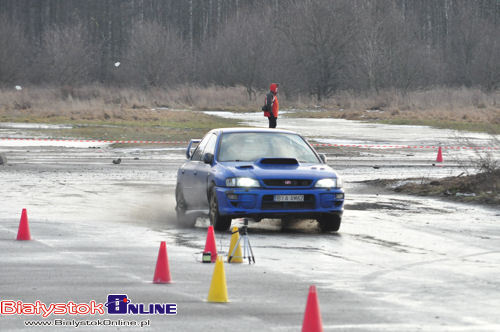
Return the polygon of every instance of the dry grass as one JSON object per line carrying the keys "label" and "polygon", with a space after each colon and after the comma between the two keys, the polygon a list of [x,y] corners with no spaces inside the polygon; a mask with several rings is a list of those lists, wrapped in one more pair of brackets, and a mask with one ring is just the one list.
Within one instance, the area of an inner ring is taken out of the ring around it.
{"label": "dry grass", "polygon": [[250,108],[255,106],[253,101],[248,100],[245,89],[240,87],[232,88],[222,88],[216,87],[200,88],[184,86],[169,90],[159,89],[153,89],[143,90],[137,89],[104,87],[96,85],[79,88],[73,88],[68,86],[60,88],[49,88],[27,87],[21,91],[1,89],[0,91],[0,120],[13,119],[18,117],[25,118],[31,116],[51,118],[61,118],[89,120],[106,120],[110,117],[129,117],[125,114],[133,113],[137,116],[146,110],[157,109],[202,109],[209,108],[213,109]]}
{"label": "dry grass", "polygon": [[[21,91],[0,89],[0,121],[43,121],[48,122],[87,121],[119,121],[126,122],[171,120],[180,123],[192,123],[192,119],[184,113],[173,114],[165,109],[179,109],[202,110],[210,109],[240,111],[260,111],[260,99],[249,100],[244,87],[225,88],[215,86],[205,87],[182,86],[168,90],[162,89],[151,89],[145,90],[94,85],[78,88],[69,87],[53,88],[26,87]],[[437,88],[429,90],[404,93],[390,89],[379,93],[362,94],[346,91],[340,92],[318,105],[311,97],[297,96],[292,99],[284,93],[280,94],[280,104],[282,109],[291,108],[300,109],[295,113],[286,116],[329,117],[375,121],[402,124],[420,124],[448,128],[483,131],[494,133],[500,133],[500,91],[485,93],[478,89],[456,88]],[[260,91],[257,96],[264,95],[265,91]],[[310,109],[322,109],[311,113]]]}
{"label": "dry grass", "polygon": [[488,107],[499,107],[500,99],[500,91],[489,93],[482,92],[481,90],[468,88],[434,88],[428,90],[412,91],[405,94],[395,90],[385,90],[378,93],[362,94],[357,94],[350,92],[342,92],[325,101],[325,105],[334,105],[345,109],[368,110],[378,109],[383,110],[418,111],[439,109],[452,111],[467,108],[471,108],[484,109]]}
{"label": "dry grass", "polygon": [[234,120],[217,117],[198,112],[186,101],[194,95],[201,100],[205,100],[211,91],[216,94],[216,89],[210,89],[191,92],[188,88],[169,91],[157,90],[144,91],[129,89],[105,88],[97,86],[90,86],[78,89],[72,89],[68,87],[58,88],[26,88],[21,91],[5,90],[0,90],[0,122],[23,122],[66,123],[76,125],[73,129],[65,129],[53,131],[45,131],[45,134],[55,137],[72,137],[94,139],[168,140],[184,140],[191,137],[201,137],[211,128],[237,126],[238,122]]}

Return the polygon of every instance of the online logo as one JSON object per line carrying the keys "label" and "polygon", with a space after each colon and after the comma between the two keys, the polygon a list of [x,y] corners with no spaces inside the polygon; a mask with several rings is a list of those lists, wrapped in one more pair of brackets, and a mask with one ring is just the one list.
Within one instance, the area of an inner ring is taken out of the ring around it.
{"label": "online logo", "polygon": [[20,315],[39,316],[46,318],[52,315],[56,316],[61,315],[105,315],[105,307],[108,314],[133,315],[177,315],[177,303],[152,303],[148,304],[138,303],[132,303],[129,297],[125,294],[109,294],[106,303],[97,303],[94,299],[88,303],[76,303],[72,301],[64,303],[54,303],[46,304],[38,300],[33,303],[27,303],[17,300],[4,300],[0,301],[0,317],[3,315]]}
{"label": "online logo", "polygon": [[65,303],[54,303],[46,304],[40,301],[37,301],[33,303],[25,303],[21,301],[5,300],[0,302],[0,315],[38,315],[46,318],[52,315],[104,315],[103,303],[97,303],[93,300],[88,303],[76,303],[72,301]]}
{"label": "online logo", "polygon": [[177,315],[177,304],[173,303],[152,303],[148,304],[138,303],[131,303],[131,301],[126,294],[120,294],[116,295],[112,294],[113,295],[108,295],[107,301],[108,302],[104,304],[107,309],[107,314],[130,314],[149,315],[153,314],[172,315]]}

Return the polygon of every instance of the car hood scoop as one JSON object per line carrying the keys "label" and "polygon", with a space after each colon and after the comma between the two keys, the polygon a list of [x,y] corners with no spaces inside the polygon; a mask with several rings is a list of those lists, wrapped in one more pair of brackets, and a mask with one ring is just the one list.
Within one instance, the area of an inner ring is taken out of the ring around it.
{"label": "car hood scoop", "polygon": [[250,177],[258,179],[297,179],[301,180],[308,179],[312,179],[330,177],[336,177],[336,173],[328,166],[323,164],[300,164],[296,159],[290,158],[265,158],[254,161],[251,165],[247,162],[237,161],[239,162],[228,162],[220,163],[223,171],[227,170],[229,175],[226,176],[243,177]]}
{"label": "car hood scoop", "polygon": [[241,166],[236,166],[237,169],[244,169],[242,170],[247,169],[253,169],[255,168],[251,165],[239,165]]}
{"label": "car hood scoop", "polygon": [[299,164],[297,160],[294,158],[262,158],[257,162],[258,164],[269,165],[297,165]]}

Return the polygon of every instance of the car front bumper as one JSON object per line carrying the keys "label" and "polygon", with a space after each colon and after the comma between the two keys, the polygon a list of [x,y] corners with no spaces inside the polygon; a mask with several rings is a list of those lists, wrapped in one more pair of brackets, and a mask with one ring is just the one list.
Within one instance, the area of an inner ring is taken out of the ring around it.
{"label": "car front bumper", "polygon": [[[300,215],[313,217],[317,215],[328,213],[333,214],[342,215],[344,202],[344,191],[340,189],[308,188],[306,189],[276,189],[216,187],[216,190],[220,214],[230,216],[234,218],[247,216],[256,218]],[[304,202],[274,202],[274,195],[304,195]]]}

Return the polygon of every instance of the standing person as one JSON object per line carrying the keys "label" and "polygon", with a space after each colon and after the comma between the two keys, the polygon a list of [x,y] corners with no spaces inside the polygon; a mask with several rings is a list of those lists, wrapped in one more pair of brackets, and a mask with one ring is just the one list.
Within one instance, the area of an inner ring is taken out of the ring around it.
{"label": "standing person", "polygon": [[272,83],[270,86],[270,92],[266,95],[265,104],[262,108],[264,112],[264,116],[268,117],[269,123],[269,128],[276,128],[279,108],[279,104],[277,95],[279,83]]}

